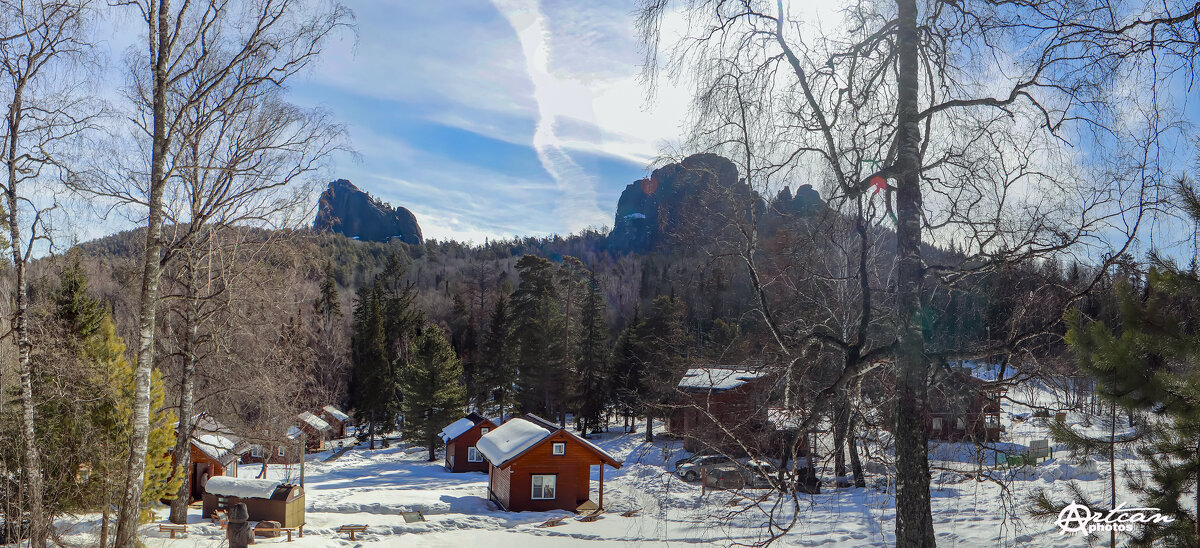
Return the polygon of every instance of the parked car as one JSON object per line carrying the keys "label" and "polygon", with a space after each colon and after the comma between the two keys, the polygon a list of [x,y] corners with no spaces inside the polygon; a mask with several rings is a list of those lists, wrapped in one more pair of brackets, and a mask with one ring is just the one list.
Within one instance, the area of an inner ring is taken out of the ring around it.
{"label": "parked car", "polygon": [[769,462],[761,460],[750,460],[745,463],[743,471],[745,478],[745,486],[749,488],[773,488],[772,482],[778,479],[778,470],[775,465]]}
{"label": "parked car", "polygon": [[735,463],[734,458],[723,455],[696,455],[677,462],[675,473],[680,477],[686,481],[694,481],[700,478],[703,473],[716,467]]}

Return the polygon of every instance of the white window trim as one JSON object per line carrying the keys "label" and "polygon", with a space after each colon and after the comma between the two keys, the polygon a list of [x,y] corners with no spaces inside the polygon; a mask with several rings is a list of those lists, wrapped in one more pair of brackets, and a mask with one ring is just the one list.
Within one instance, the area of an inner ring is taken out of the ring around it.
{"label": "white window trim", "polygon": [[251,457],[260,458],[264,457],[264,452],[262,447],[258,445],[253,445],[250,452]]}
{"label": "white window trim", "polygon": [[[467,461],[473,463],[478,463],[483,461],[482,455],[475,446],[469,446],[467,452]],[[474,458],[471,458],[473,454]]]}
{"label": "white window trim", "polygon": [[279,446],[277,452],[278,457],[285,457],[286,455],[285,449],[283,446]]}
{"label": "white window trim", "polygon": [[481,427],[481,435],[485,435],[489,433],[490,432],[490,428],[488,427]]}
{"label": "white window trim", "polygon": [[565,455],[565,442],[552,442],[552,454],[562,456],[560,455]]}
{"label": "white window trim", "polygon": [[[543,475],[542,473],[537,475],[531,475],[531,500],[555,500],[557,496],[557,475],[549,474]],[[553,478],[550,486],[554,496],[548,497],[544,497],[546,484],[544,479],[543,481],[543,496],[539,497],[535,496],[536,478]]]}

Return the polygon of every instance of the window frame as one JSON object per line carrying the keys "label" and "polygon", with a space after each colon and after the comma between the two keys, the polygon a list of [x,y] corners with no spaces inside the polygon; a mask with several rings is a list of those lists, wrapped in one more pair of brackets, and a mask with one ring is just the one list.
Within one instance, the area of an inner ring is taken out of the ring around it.
{"label": "window frame", "polygon": [[552,455],[557,456],[561,456],[565,455],[565,442],[552,442]]}
{"label": "window frame", "polygon": [[489,433],[491,428],[487,427],[482,427],[480,428],[481,436]]}
{"label": "window frame", "polygon": [[286,457],[286,452],[285,447],[281,445],[277,449],[277,456],[283,458],[281,457]]}
{"label": "window frame", "polygon": [[[469,446],[467,450],[467,461],[471,463],[478,463],[483,462],[483,457],[477,448],[477,446]],[[471,458],[474,453],[475,458]]]}
{"label": "window frame", "polygon": [[[531,500],[556,500],[557,496],[557,474],[531,474],[531,491],[530,496]],[[544,478],[552,478],[550,486],[551,496],[547,497],[545,495],[546,484]],[[536,496],[538,485],[538,478],[543,478],[541,487],[542,491],[542,496]]]}

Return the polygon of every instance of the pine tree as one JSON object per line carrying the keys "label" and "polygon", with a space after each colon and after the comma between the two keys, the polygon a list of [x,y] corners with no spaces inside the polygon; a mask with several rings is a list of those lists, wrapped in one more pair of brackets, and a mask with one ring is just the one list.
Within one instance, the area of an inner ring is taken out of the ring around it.
{"label": "pine tree", "polygon": [[402,369],[402,392],[403,434],[406,439],[425,442],[428,449],[428,461],[436,459],[437,433],[448,424],[460,417],[466,404],[466,392],[462,382],[462,365],[440,327],[429,324],[413,342]]}
{"label": "pine tree", "polygon": [[668,402],[674,382],[680,377],[688,343],[684,323],[686,308],[682,301],[672,296],[658,296],[652,302],[651,309],[637,336],[644,350],[642,363],[647,365],[642,370],[638,394],[647,419],[646,441],[653,441],[653,420]]}
{"label": "pine tree", "polygon": [[621,332],[614,346],[611,360],[612,378],[609,384],[609,399],[615,402],[624,420],[626,432],[629,432],[630,423],[638,406],[638,402],[647,355],[647,350],[640,336],[644,329],[644,322],[639,308],[635,308],[632,318]]}
{"label": "pine tree", "polygon": [[[1106,398],[1127,409],[1151,411],[1159,418],[1147,424],[1149,441],[1138,451],[1150,467],[1149,477],[1131,482],[1131,486],[1146,497],[1144,503],[1176,518],[1172,523],[1147,524],[1134,542],[1141,546],[1163,541],[1170,545],[1196,545],[1200,540],[1200,327],[1200,319],[1195,312],[1200,306],[1200,278],[1170,261],[1151,254],[1151,267],[1142,292],[1134,291],[1127,280],[1117,281],[1120,328],[1115,329],[1102,321],[1086,321],[1078,310],[1069,313],[1067,340],[1077,355],[1081,369],[1097,380],[1097,390]],[[1189,184],[1180,184],[1180,202],[1194,221],[1200,223],[1200,197]],[[1192,509],[1184,508],[1184,501],[1196,504]]]}
{"label": "pine tree", "polygon": [[515,392],[516,374],[516,344],[513,338],[508,308],[508,300],[503,294],[498,298],[491,314],[487,333],[484,338],[481,356],[482,361],[480,375],[484,378],[482,382],[491,393],[499,414],[499,419],[503,421],[507,409]]}
{"label": "pine tree", "polygon": [[599,429],[608,403],[611,372],[609,366],[609,338],[607,318],[607,307],[602,293],[596,280],[595,273],[591,271],[586,287],[587,292],[582,302],[580,321],[580,331],[577,357],[575,361],[577,373],[575,406],[581,431],[586,435]]}

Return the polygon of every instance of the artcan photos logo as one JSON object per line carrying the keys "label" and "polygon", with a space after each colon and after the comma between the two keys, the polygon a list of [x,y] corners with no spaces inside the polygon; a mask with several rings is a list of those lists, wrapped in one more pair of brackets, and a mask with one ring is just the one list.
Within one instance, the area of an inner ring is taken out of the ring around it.
{"label": "artcan photos logo", "polygon": [[1073,533],[1084,533],[1118,531],[1132,531],[1134,524],[1155,523],[1169,523],[1174,521],[1174,517],[1164,515],[1158,512],[1159,508],[1125,508],[1124,502],[1106,513],[1093,511],[1087,506],[1073,502],[1061,510],[1056,524],[1061,530],[1060,534]]}

